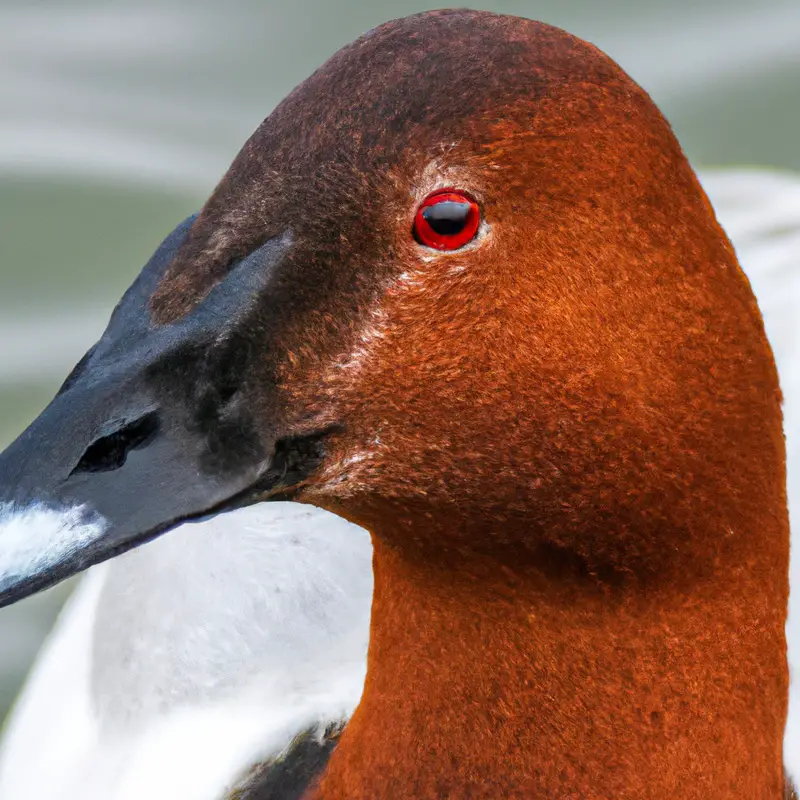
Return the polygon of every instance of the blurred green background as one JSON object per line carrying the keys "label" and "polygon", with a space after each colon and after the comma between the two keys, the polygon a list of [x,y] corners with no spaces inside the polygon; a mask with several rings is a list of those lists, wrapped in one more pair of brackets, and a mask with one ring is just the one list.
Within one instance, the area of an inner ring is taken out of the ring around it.
{"label": "blurred green background", "polygon": [[[409,0],[318,0],[288,3],[271,0],[50,0],[0,0],[0,445],[6,444],[44,405],[74,362],[101,331],[111,306],[168,230],[199,206],[247,136],[282,97],[338,47],[382,21],[439,5]],[[800,168],[800,3],[796,0],[602,0],[485,0],[479,7],[542,19],[566,28],[602,46],[650,91],[669,117],[694,163],[705,165],[751,164]],[[0,612],[0,720],[69,587],[61,588]]]}

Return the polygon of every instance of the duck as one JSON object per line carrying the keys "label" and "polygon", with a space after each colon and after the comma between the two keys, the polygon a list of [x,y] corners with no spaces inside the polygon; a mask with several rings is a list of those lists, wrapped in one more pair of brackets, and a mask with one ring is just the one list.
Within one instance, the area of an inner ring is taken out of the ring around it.
{"label": "duck", "polygon": [[[315,701],[313,724],[318,732],[342,727],[355,709],[363,687],[372,583],[370,542],[365,531],[315,507],[278,502],[247,507],[203,522],[182,525],[169,535],[90,569],[61,615],[30,674],[0,741],[0,799],[121,800],[146,796],[152,800],[221,800],[291,750],[291,743],[311,730],[303,703],[292,700],[301,710],[286,723],[283,689],[267,695],[263,687],[296,685],[296,665],[301,661],[314,684],[331,686],[331,650],[319,648],[320,661],[312,661],[295,631],[336,646],[341,674],[350,676],[333,708]],[[774,350],[784,396],[790,518],[797,512],[798,412],[800,405],[796,352],[795,298],[800,295],[795,255],[800,249],[800,178],[761,169],[703,171],[700,176],[756,294]],[[787,772],[796,777],[800,763],[795,684],[783,747]],[[43,761],[51,766],[45,772],[32,766]],[[286,646],[289,640],[304,652]]]}
{"label": "duck", "polygon": [[78,364],[43,414],[0,456],[0,602],[8,604],[195,521],[271,500],[290,500],[330,511],[370,532],[374,581],[364,693],[343,730],[330,733],[329,756],[292,795],[318,800],[345,797],[781,797],[785,791],[782,743],[789,698],[785,626],[788,600],[789,535],[780,388],[761,314],[732,247],[670,128],[647,94],[601,51],[543,23],[482,12],[445,9],[386,23],[340,51],[281,103],[247,143],[203,209],[170,234],[116,308],[103,337]]}

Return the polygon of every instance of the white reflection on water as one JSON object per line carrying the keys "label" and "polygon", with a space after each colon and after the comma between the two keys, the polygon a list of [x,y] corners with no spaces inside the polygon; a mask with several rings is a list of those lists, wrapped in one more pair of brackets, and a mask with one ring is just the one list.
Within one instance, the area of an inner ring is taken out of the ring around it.
{"label": "white reflection on water", "polygon": [[645,22],[637,21],[633,31],[629,26],[621,37],[615,40],[613,33],[602,46],[662,104],[699,97],[727,85],[739,83],[743,77],[767,80],[772,73],[800,66],[800,47],[797,42],[800,31],[800,5],[792,3],[784,5],[764,6],[753,4],[749,8],[727,9],[698,9],[688,17],[677,18],[662,8]]}

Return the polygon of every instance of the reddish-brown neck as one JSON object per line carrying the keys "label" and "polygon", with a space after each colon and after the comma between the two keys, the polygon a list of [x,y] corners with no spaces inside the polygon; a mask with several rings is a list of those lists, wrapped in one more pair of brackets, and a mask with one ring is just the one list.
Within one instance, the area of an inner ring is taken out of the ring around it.
{"label": "reddish-brown neck", "polygon": [[402,554],[375,539],[375,588],[368,674],[363,698],[312,800],[478,798],[652,798],[656,800],[780,798],[783,784],[781,752],[787,693],[784,629],[786,588],[782,573],[771,587],[762,583],[767,562],[732,565],[715,580],[688,587],[645,585],[604,585],[562,563],[549,572],[541,567],[459,563],[443,568]]}

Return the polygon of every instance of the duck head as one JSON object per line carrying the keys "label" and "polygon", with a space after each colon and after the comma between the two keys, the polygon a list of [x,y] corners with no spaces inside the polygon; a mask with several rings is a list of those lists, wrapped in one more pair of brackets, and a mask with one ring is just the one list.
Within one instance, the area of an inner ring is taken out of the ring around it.
{"label": "duck head", "polygon": [[[0,602],[11,602],[190,520],[273,497],[313,503],[359,522],[399,549],[458,557],[490,552],[500,560],[577,561],[593,574],[693,573],[714,564],[700,554],[738,547],[755,513],[785,517],[780,401],[775,370],[754,298],[712,210],[668,125],[644,91],[601,51],[559,30],[536,22],[472,11],[437,11],[382,25],[340,51],[282,102],[248,141],[203,209],[172,232],[115,309],[103,338],[81,360],[47,409],[0,457],[0,494],[6,521],[0,532]],[[719,520],[714,536],[698,518]]]}

